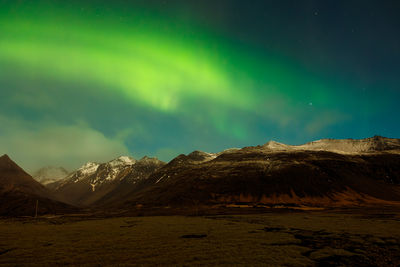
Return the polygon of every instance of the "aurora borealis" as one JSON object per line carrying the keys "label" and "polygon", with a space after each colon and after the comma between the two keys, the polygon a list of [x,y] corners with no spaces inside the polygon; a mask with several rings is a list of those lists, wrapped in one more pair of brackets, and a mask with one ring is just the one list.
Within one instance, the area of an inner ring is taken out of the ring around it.
{"label": "aurora borealis", "polygon": [[46,165],[62,165],[68,168],[75,168],[87,161],[105,161],[121,154],[129,154],[137,158],[145,155],[156,156],[164,160],[169,160],[181,153],[187,153],[196,149],[215,152],[228,148],[262,144],[271,139],[291,144],[298,144],[321,138],[365,138],[376,134],[399,138],[400,128],[399,109],[400,38],[398,33],[400,4],[395,1],[252,1],[65,1],[8,1],[0,0],[0,153],[8,153],[29,170]]}

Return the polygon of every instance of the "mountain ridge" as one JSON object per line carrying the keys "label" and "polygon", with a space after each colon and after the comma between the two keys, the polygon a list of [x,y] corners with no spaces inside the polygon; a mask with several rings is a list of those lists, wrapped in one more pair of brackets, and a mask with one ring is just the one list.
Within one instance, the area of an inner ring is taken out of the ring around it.
{"label": "mountain ridge", "polygon": [[[104,209],[134,209],[138,206],[155,207],[206,205],[211,207],[221,205],[235,205],[242,202],[248,205],[303,205],[320,206],[400,204],[400,139],[375,136],[370,138],[360,139],[322,139],[296,146],[286,145],[272,140],[262,145],[228,149],[214,154],[197,150],[187,154],[181,154],[167,163],[145,156],[138,160],[127,156],[121,156],[104,163],[90,162],[86,163],[63,179],[46,186],[64,202],[83,207],[90,207]],[[2,164],[19,170],[5,154]]]}
{"label": "mountain ridge", "polygon": [[[126,156],[121,156],[119,157],[104,163],[88,162],[66,177],[64,179],[52,184],[47,185],[51,190],[57,194],[66,202],[77,205],[86,206],[92,205],[97,201],[118,188],[120,183],[122,183],[126,186],[135,184],[137,179],[143,179],[147,176],[146,172],[151,171],[159,165],[164,164],[156,158],[144,157],[139,160]],[[135,168],[137,168],[144,171],[135,173]]]}
{"label": "mountain ridge", "polygon": [[393,138],[389,138],[375,135],[377,136],[361,139],[354,139],[350,138],[346,139],[333,139],[329,138],[317,140],[300,145],[288,145],[281,143],[276,142],[272,140],[261,146],[267,149],[278,150],[321,150],[334,152],[339,153],[371,153],[379,151],[400,151],[400,139]]}
{"label": "mountain ridge", "polygon": [[[381,203],[400,203],[400,139],[378,137],[362,139],[324,139],[297,146],[291,146],[272,141],[268,142],[264,145],[246,147],[239,149],[225,150],[219,153],[210,153],[195,151],[186,155],[182,154],[173,159],[167,164],[153,173],[129,194],[130,198],[122,200],[115,206],[122,205],[127,208],[139,205],[150,206],[164,205],[181,206],[198,204],[209,205],[227,205],[242,202],[252,204],[319,205],[365,205]],[[205,161],[206,155],[213,155],[212,159]]]}

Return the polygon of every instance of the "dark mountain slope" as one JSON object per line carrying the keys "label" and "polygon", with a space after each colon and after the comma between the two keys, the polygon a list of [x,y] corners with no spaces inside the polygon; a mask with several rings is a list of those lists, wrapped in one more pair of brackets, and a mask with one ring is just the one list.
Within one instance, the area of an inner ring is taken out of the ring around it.
{"label": "dark mountain slope", "polygon": [[125,175],[120,181],[114,189],[95,202],[94,205],[99,206],[103,206],[112,203],[121,201],[127,198],[132,191],[140,189],[142,184],[148,177],[158,169],[165,165],[165,163],[155,158],[144,157],[133,165]]}
{"label": "dark mountain slope", "polygon": [[27,215],[34,215],[37,200],[39,204],[38,213],[40,214],[53,213],[63,213],[77,210],[73,207],[58,201],[54,195],[42,185],[36,181],[6,155],[0,157],[0,216]]}
{"label": "dark mountain slope", "polygon": [[105,163],[93,163],[89,162],[68,176],[64,179],[47,186],[55,193],[60,196],[63,201],[80,206],[92,206],[98,203],[105,203],[117,199],[122,199],[124,195],[133,189],[138,181],[145,179],[154,171],[165,164],[165,163],[155,158],[142,157],[139,161],[129,157],[123,156]]}
{"label": "dark mountain slope", "polygon": [[138,205],[153,206],[178,206],[204,204],[208,205],[231,204],[235,203],[266,204],[325,205],[331,206],[342,205],[362,205],[382,203],[390,203],[400,201],[400,153],[375,152],[370,150],[366,153],[336,153],[320,150],[276,150],[262,146],[234,150],[219,154],[216,158],[208,160],[197,160],[190,156],[180,155],[169,163],[155,172],[130,193],[130,197],[122,206],[127,207]]}

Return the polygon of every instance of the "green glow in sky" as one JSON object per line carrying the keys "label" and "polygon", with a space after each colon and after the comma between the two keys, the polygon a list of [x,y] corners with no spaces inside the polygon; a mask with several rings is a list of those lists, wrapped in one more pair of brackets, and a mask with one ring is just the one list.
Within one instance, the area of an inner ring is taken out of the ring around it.
{"label": "green glow in sky", "polygon": [[[34,20],[3,17],[1,25],[0,59],[4,62],[10,62],[19,65],[25,72],[38,76],[46,76],[61,81],[73,81],[91,83],[112,90],[118,90],[132,99],[163,111],[175,111],[184,97],[192,98],[201,97],[243,108],[249,108],[255,100],[251,93],[238,90],[226,70],[221,64],[219,56],[208,49],[202,40],[187,40],[178,34],[174,36],[166,36],[151,30],[138,27],[126,27],[116,31],[111,27],[104,27],[105,23],[99,23],[96,29],[85,26],[84,18],[80,18],[72,24],[62,20],[54,24],[50,18],[42,17]],[[119,27],[117,22],[114,27]]]}
{"label": "green glow in sky", "polygon": [[[148,106],[162,112],[191,114],[199,111],[193,109],[192,103],[210,102],[219,107],[207,114],[209,110],[203,111],[218,132],[245,139],[247,134],[246,126],[234,121],[229,114],[231,109],[238,109],[273,121],[284,126],[300,114],[296,109],[297,101],[305,107],[308,103],[308,98],[322,105],[327,105],[334,100],[324,84],[308,76],[304,76],[290,61],[256,54],[242,49],[198,25],[185,25],[186,22],[147,13],[134,13],[123,23],[110,14],[104,14],[101,19],[72,9],[51,8],[51,12],[42,12],[36,6],[30,9],[2,16],[0,29],[2,33],[0,41],[0,60],[6,64],[17,65],[24,75],[52,79],[61,83],[85,83],[103,90],[111,90],[117,94],[123,94],[134,103]],[[160,28],[163,24],[167,29]]]}
{"label": "green glow in sky", "polygon": [[57,9],[50,14],[46,13],[39,16],[30,10],[15,18],[12,13],[7,16],[2,16],[1,30],[0,59],[4,62],[16,64],[26,73],[40,77],[48,77],[61,81],[69,81],[83,82],[118,91],[135,101],[163,111],[173,112],[180,108],[182,100],[200,98],[214,101],[221,105],[233,107],[260,113],[260,104],[271,102],[282,95],[289,94],[289,99],[299,94],[310,94],[321,103],[326,103],[329,97],[321,88],[321,84],[317,84],[307,77],[308,88],[302,88],[303,78],[288,64],[283,64],[275,59],[265,58],[256,59],[249,53],[245,53],[210,34],[200,27],[187,29],[172,20],[172,29],[165,31],[156,27],[163,25],[171,25],[171,20],[152,17],[148,15],[134,14],[127,23],[121,23],[111,16],[107,16],[96,22],[95,27],[87,22],[94,19],[69,11]]}
{"label": "green glow in sky", "polygon": [[[0,114],[8,124],[21,130],[28,120],[33,123],[30,127],[63,129],[72,127],[76,136],[100,136],[96,140],[110,139],[110,145],[120,141],[123,152],[159,155],[188,152],[194,149],[218,151],[227,147],[262,144],[270,139],[294,144],[320,137],[364,137],[374,130],[369,124],[369,119],[382,112],[394,96],[379,94],[377,89],[366,91],[361,89],[368,87],[352,77],[352,68],[339,70],[327,61],[324,69],[314,65],[316,52],[309,51],[306,63],[291,56],[297,45],[290,44],[292,49],[281,49],[279,53],[264,45],[287,34],[292,37],[296,32],[285,32],[288,25],[278,14],[271,20],[254,17],[255,24],[270,29],[271,36],[261,32],[252,33],[248,38],[260,40],[257,44],[239,38],[240,34],[221,27],[225,22],[210,8],[198,10],[198,3],[188,1],[185,5],[196,9],[179,8],[178,1],[166,1],[171,4],[163,6],[163,1],[134,1],[128,4],[124,1],[37,1],[0,1]],[[8,140],[0,131],[0,145]],[[351,79],[338,79],[349,72]],[[250,22],[244,18],[238,25],[246,25]],[[82,133],[75,133],[76,129],[85,129]],[[355,134],[351,136],[345,134],[350,130]],[[245,32],[252,32],[252,28],[245,28]],[[304,35],[310,29],[303,28]]]}

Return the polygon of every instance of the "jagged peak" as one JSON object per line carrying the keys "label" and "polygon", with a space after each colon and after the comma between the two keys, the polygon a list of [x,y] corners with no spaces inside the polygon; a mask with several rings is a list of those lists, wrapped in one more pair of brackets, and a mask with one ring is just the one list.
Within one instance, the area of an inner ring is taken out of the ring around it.
{"label": "jagged peak", "polygon": [[97,165],[101,165],[99,163],[95,162],[88,162],[86,163],[79,168],[79,169],[83,169],[89,167],[91,167]]}
{"label": "jagged peak", "polygon": [[91,174],[97,171],[97,170],[100,165],[99,163],[93,162],[88,162],[82,166],[78,169],[78,173],[79,172],[86,175],[89,174]]}
{"label": "jagged peak", "polygon": [[127,156],[120,156],[116,158],[108,162],[108,163],[115,164],[116,164],[133,165],[136,161],[133,157]]}

